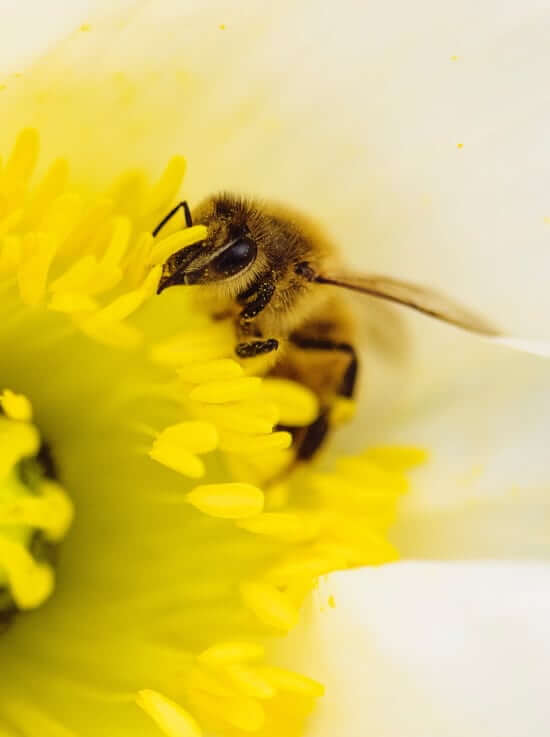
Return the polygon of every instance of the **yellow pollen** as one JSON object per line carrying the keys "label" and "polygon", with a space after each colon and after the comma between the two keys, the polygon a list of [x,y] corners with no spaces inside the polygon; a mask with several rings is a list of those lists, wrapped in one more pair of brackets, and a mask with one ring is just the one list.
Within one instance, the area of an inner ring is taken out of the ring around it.
{"label": "yellow pollen", "polygon": [[218,517],[226,519],[241,519],[258,514],[262,511],[264,504],[264,494],[260,489],[250,484],[234,482],[196,486],[192,491],[185,495],[186,501],[204,513],[214,517]]}

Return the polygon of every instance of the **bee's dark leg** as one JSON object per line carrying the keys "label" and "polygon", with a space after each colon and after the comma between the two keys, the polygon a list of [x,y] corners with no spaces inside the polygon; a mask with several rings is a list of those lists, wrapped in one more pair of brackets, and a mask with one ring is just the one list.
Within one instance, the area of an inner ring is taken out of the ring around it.
{"label": "bee's dark leg", "polygon": [[185,216],[186,227],[192,227],[192,218],[189,207],[187,201],[181,201],[165,216],[152,232],[152,236],[155,238],[160,231],[172,218],[176,214],[180,208],[183,208]]}
{"label": "bee's dark leg", "polygon": [[265,278],[256,282],[248,289],[239,295],[238,301],[245,304],[239,319],[241,324],[246,323],[255,318],[269,303],[275,291],[275,284],[273,280]]}
{"label": "bee's dark leg", "polygon": [[264,340],[258,340],[250,342],[238,344],[235,349],[236,354],[241,358],[249,358],[269,353],[277,349],[279,344],[276,339],[268,339]]}
{"label": "bee's dark leg", "polygon": [[296,450],[296,461],[308,461],[317,453],[323,444],[330,428],[329,423],[329,413],[326,409],[321,411],[316,420],[304,429],[302,433],[297,437]]}
{"label": "bee's dark leg", "polygon": [[[275,291],[275,284],[273,280],[264,277],[256,282],[238,297],[238,301],[245,304],[239,316],[238,325],[242,336],[254,335],[261,337],[260,333],[256,332],[253,320],[269,303]],[[241,358],[248,358],[272,352],[277,349],[279,344],[276,339],[270,338],[239,343],[236,347],[235,352]]]}
{"label": "bee's dark leg", "polygon": [[[355,389],[358,371],[358,361],[356,352],[353,346],[348,343],[337,342],[325,339],[303,338],[296,336],[292,336],[290,341],[303,350],[324,350],[341,352],[350,355],[350,361],[342,378],[338,391],[339,395],[348,398],[352,397]],[[311,459],[319,450],[323,444],[330,428],[329,419],[329,409],[322,408],[317,418],[307,428],[285,428],[293,433],[297,461],[306,461]]]}

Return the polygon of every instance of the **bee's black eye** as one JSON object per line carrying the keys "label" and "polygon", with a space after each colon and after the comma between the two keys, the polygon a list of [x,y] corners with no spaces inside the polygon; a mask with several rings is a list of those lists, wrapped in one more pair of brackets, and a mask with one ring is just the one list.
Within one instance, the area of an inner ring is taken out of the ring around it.
{"label": "bee's black eye", "polygon": [[243,237],[224,250],[218,257],[213,260],[212,265],[218,273],[228,277],[236,274],[242,270],[254,260],[257,251],[256,244],[250,239]]}

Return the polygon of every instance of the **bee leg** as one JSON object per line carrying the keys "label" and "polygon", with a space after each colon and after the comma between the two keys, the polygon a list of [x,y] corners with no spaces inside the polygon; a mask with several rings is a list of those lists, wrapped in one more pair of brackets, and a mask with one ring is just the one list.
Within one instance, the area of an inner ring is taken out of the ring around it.
{"label": "bee leg", "polygon": [[273,280],[264,278],[260,281],[256,282],[247,290],[238,296],[239,302],[243,302],[246,304],[240,314],[239,321],[241,325],[247,323],[256,317],[262,311],[263,311],[270,301],[275,291],[275,284]]}
{"label": "bee leg", "polygon": [[235,353],[241,358],[248,358],[269,353],[277,349],[279,344],[276,339],[268,339],[264,340],[258,340],[246,343],[239,343],[235,349]]}
{"label": "bee leg", "polygon": [[296,451],[296,461],[307,461],[314,457],[323,444],[330,428],[329,421],[329,410],[322,410],[314,422],[307,426],[301,434],[297,436]]}
{"label": "bee leg", "polygon": [[180,208],[183,208],[185,216],[186,227],[192,226],[192,219],[189,207],[187,201],[182,201],[177,204],[161,221],[155,228],[152,232],[152,236],[155,237],[160,231],[172,218],[177,213]]}
{"label": "bee leg", "polygon": [[[356,352],[352,344],[324,339],[304,338],[293,336],[290,341],[303,350],[319,350],[336,351],[350,355],[350,360],[342,378],[338,390],[338,394],[343,397],[352,398],[355,390],[358,372],[358,361]],[[305,428],[285,428],[293,434],[296,453],[296,461],[307,461],[314,457],[323,444],[330,429],[330,423],[329,416],[331,411],[327,408],[322,408],[315,421]]]}

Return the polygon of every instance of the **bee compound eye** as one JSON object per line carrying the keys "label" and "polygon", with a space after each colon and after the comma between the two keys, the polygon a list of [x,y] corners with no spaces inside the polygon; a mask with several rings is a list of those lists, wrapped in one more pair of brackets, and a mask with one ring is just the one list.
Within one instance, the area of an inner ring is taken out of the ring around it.
{"label": "bee compound eye", "polygon": [[256,255],[257,250],[256,245],[251,239],[245,238],[241,238],[235,242],[224,250],[217,258],[213,260],[212,264],[216,271],[224,276],[230,276],[236,274],[241,271],[253,261]]}

